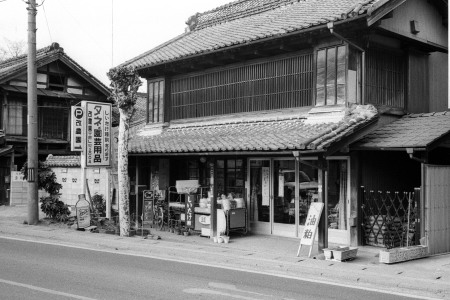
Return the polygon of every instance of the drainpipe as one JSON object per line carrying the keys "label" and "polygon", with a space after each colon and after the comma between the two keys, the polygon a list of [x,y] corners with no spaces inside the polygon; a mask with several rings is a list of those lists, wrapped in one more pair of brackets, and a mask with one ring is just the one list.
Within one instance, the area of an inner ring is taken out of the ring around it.
{"label": "drainpipe", "polygon": [[414,155],[414,150],[416,149],[412,148],[406,148],[406,151],[410,158],[411,159],[418,162],[422,163],[426,163],[426,160],[424,159],[419,158],[415,156]]}
{"label": "drainpipe", "polygon": [[362,48],[356,44],[345,38],[339,34],[334,31],[334,22],[330,22],[326,24],[328,29],[329,29],[331,34],[341,40],[346,42],[361,52],[361,69],[362,67],[361,74],[361,83],[362,81],[361,88],[361,100],[366,98],[365,97],[365,68],[366,70],[365,63],[365,49]]}

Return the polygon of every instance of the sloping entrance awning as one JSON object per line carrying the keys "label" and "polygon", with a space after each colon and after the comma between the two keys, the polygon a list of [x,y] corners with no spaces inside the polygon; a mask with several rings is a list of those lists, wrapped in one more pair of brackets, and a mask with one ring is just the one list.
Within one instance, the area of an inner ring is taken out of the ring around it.
{"label": "sloping entrance awning", "polygon": [[413,114],[405,116],[398,120],[379,128],[351,146],[351,150],[400,150],[408,148],[419,150],[430,150],[438,146],[450,144],[450,111],[442,112],[418,114]]}
{"label": "sloping entrance awning", "polygon": [[0,148],[0,157],[8,154],[13,152],[14,150],[13,146],[11,145],[7,145],[4,147]]}
{"label": "sloping entrance awning", "polygon": [[[376,120],[378,115],[376,109],[371,106],[355,106],[351,108],[342,108],[337,112],[323,112],[317,111],[295,115],[284,114],[274,119],[269,116],[258,120],[245,120],[224,122],[219,120],[215,122],[199,122],[176,125],[172,125],[156,135],[151,135],[144,129],[130,136],[129,145],[129,154],[136,154],[202,153],[249,152],[249,154],[263,151],[268,153],[281,151],[325,152],[333,145],[348,139],[354,136]],[[342,116],[336,119],[336,114]]]}

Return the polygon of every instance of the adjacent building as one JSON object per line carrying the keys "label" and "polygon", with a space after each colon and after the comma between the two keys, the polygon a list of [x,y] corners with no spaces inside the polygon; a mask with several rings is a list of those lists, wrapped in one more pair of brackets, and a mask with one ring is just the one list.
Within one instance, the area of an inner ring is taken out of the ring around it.
{"label": "adjacent building", "polygon": [[[108,102],[109,90],[106,86],[66,54],[60,44],[54,43],[50,46],[37,50],[36,54],[37,74],[38,128],[38,155],[40,161],[45,161],[48,155],[79,155],[79,152],[71,152],[70,143],[71,106],[78,105],[83,100],[102,102]],[[27,158],[27,56],[23,55],[0,62],[0,99],[1,103],[0,112],[0,128],[6,134],[4,138],[7,144],[13,147],[13,154],[8,154],[10,161],[5,163],[8,172],[20,171]],[[14,190],[8,181],[6,188],[2,188],[2,183],[0,183],[0,199],[5,195],[14,194],[9,190]],[[23,185],[22,179],[17,173],[12,179],[17,179],[17,189],[21,190]],[[13,204],[26,203],[26,199],[14,199]],[[10,181],[11,177],[1,176],[0,182],[6,178]],[[0,155],[9,151],[0,151]],[[7,204],[12,201],[3,201]]]}

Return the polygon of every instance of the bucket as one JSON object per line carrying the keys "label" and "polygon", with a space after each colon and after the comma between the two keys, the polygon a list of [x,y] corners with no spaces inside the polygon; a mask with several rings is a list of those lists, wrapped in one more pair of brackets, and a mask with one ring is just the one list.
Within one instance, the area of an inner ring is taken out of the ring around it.
{"label": "bucket", "polygon": [[243,198],[236,198],[234,199],[236,202],[236,208],[243,208],[245,207],[245,203]]}
{"label": "bucket", "polygon": [[222,209],[225,211],[227,211],[231,209],[231,204],[230,200],[226,199],[225,199],[223,200],[222,201]]}

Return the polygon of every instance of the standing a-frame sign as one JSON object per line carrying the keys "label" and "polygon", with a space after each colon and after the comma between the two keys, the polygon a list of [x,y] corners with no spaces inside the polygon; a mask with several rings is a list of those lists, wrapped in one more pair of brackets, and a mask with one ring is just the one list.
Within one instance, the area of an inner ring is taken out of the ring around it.
{"label": "standing a-frame sign", "polygon": [[302,245],[306,245],[310,246],[310,249],[308,257],[312,256],[311,255],[316,233],[323,208],[325,203],[317,202],[313,202],[310,206],[307,217],[305,225],[303,232],[301,236],[300,244],[298,249],[297,256],[298,258]]}

